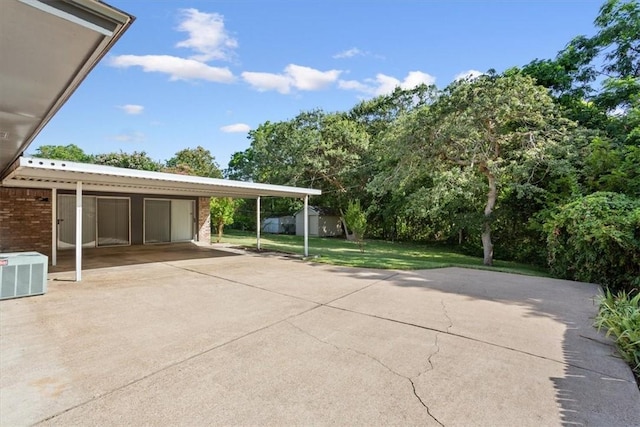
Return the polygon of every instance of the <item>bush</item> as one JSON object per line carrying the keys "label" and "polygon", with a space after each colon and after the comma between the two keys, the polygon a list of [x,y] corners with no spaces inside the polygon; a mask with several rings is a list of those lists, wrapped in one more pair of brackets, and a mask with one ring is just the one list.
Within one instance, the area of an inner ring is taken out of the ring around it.
{"label": "bush", "polygon": [[640,378],[640,293],[637,293],[632,299],[630,294],[622,291],[615,296],[609,291],[600,299],[600,306],[599,313],[594,324],[599,330],[603,327],[607,329],[607,336],[613,335],[617,346],[623,359],[629,363],[636,377]]}
{"label": "bush", "polygon": [[367,226],[366,214],[362,210],[359,199],[354,202],[349,202],[347,210],[344,217],[347,226],[354,234],[355,239],[359,246],[361,252],[364,252],[364,236]]}
{"label": "bush", "polygon": [[621,194],[600,192],[590,195],[563,206],[560,212],[552,217],[546,224],[548,256],[551,272],[558,277],[587,282],[597,283],[614,290],[630,290],[640,288],[640,201]]}

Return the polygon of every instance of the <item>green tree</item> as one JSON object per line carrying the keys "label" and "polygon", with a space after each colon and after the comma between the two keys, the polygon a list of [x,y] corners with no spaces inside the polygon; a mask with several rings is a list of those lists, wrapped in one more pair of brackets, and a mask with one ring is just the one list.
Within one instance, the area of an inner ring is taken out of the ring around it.
{"label": "green tree", "polygon": [[473,80],[456,82],[449,86],[432,105],[418,110],[398,121],[397,126],[389,136],[404,148],[395,171],[399,178],[391,180],[392,186],[401,187],[403,180],[412,181],[414,175],[422,176],[425,170],[434,170],[443,177],[448,170],[452,178],[464,174],[471,188],[476,188],[472,181],[480,179],[485,181],[485,193],[482,211],[481,237],[485,265],[491,265],[493,261],[493,245],[491,235],[495,216],[494,212],[501,188],[508,186],[521,177],[535,176],[538,168],[545,163],[547,157],[566,137],[568,123],[557,116],[556,107],[546,89],[535,84],[533,79],[519,74],[506,76],[486,75]]}
{"label": "green tree", "polygon": [[354,239],[357,243],[361,252],[364,252],[364,238],[367,226],[367,221],[365,212],[361,209],[360,200],[350,201],[344,215],[344,219],[347,226],[354,234]]}
{"label": "green tree", "polygon": [[213,178],[222,178],[222,173],[219,167],[210,151],[199,146],[194,149],[187,148],[179,151],[170,159],[166,163],[165,171],[175,173]]}
{"label": "green tree", "polygon": [[[394,145],[389,145],[385,138],[386,133],[398,118],[414,110],[430,104],[436,97],[438,92],[435,86],[420,85],[411,89],[402,89],[398,87],[391,93],[379,96],[359,103],[347,112],[347,117],[360,125],[369,136],[369,147],[362,155],[359,165],[354,170],[353,181],[358,184],[357,191],[351,196],[357,198],[367,205],[367,221],[369,225],[369,233],[385,238],[394,239],[413,236],[410,232],[402,236],[407,229],[403,208],[408,205],[407,198],[396,191],[389,190],[371,183],[373,177],[386,173],[393,168],[393,155]],[[361,191],[362,185],[366,191]]]}
{"label": "green tree", "polygon": [[363,192],[367,180],[362,180],[358,170],[362,164],[362,159],[369,146],[369,136],[361,125],[350,119],[344,114],[327,114],[320,110],[301,113],[293,119],[277,123],[267,122],[249,132],[251,146],[242,153],[234,154],[230,167],[226,172],[227,176],[261,182],[317,188],[323,190],[324,195],[315,200],[317,204],[338,210],[346,208],[347,201],[357,193]]}
{"label": "green tree", "polygon": [[144,151],[140,152],[135,151],[132,153],[125,153],[123,151],[96,155],[93,161],[97,164],[124,168],[151,171],[158,171],[162,168],[160,163],[150,158]]}
{"label": "green tree", "polygon": [[217,242],[219,243],[222,237],[224,226],[233,224],[236,207],[235,201],[229,197],[214,198],[216,197],[210,199],[210,205],[211,221],[213,225],[215,225],[217,232]]}
{"label": "green tree", "polygon": [[63,160],[85,163],[93,163],[93,156],[85,153],[81,148],[74,144],[70,144],[65,146],[59,145],[44,145],[37,148],[34,157]]}

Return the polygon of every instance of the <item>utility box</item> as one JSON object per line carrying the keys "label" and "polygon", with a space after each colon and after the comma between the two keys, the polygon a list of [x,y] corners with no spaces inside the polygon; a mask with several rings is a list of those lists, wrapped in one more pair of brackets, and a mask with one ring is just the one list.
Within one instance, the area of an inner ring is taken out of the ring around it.
{"label": "utility box", "polygon": [[15,253],[0,253],[0,299],[6,299],[45,294],[46,291],[48,268],[48,257],[37,252],[19,252]]}

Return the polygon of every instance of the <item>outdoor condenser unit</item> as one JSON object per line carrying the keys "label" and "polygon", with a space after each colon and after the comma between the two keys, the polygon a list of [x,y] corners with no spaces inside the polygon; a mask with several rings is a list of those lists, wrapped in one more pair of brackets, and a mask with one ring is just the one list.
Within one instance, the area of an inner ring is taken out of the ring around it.
{"label": "outdoor condenser unit", "polygon": [[48,267],[48,257],[37,252],[18,252],[16,253],[0,253],[0,299],[5,299],[44,294],[46,291]]}

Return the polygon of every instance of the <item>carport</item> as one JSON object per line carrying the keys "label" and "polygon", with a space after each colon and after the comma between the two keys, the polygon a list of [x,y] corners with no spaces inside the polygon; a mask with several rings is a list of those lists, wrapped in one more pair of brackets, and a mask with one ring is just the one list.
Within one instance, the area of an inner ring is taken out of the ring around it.
{"label": "carport", "polygon": [[[258,250],[260,247],[260,203],[262,196],[299,198],[304,201],[304,210],[307,211],[309,196],[320,195],[322,191],[313,189],[247,182],[128,169],[106,166],[37,158],[20,157],[2,181],[2,186],[7,187],[51,190],[51,265],[56,266],[57,260],[59,221],[58,198],[58,191],[72,191],[75,196],[75,281],[80,281],[82,277],[83,235],[83,193],[132,195],[137,194],[164,196],[196,197],[207,202],[210,197],[248,198],[257,200],[256,219],[258,225],[256,237]],[[304,255],[308,257],[308,221],[305,221],[304,248]],[[130,234],[132,228],[130,208],[127,228]],[[203,208],[208,210],[208,202]],[[207,217],[205,227],[209,226]]]}

